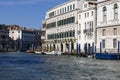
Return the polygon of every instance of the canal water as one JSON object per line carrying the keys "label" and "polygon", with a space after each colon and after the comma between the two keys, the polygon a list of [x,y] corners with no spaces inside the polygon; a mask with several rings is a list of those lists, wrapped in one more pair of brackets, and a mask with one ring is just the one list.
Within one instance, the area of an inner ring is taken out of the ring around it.
{"label": "canal water", "polygon": [[64,56],[46,55],[39,55],[24,53],[0,53],[0,80],[120,80],[120,61],[118,60],[98,60],[90,58],[78,58],[74,56]]}

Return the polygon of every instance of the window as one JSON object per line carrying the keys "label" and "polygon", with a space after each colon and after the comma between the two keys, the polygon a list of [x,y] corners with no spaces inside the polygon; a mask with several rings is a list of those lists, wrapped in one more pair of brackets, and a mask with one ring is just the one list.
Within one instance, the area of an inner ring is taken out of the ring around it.
{"label": "window", "polygon": [[54,22],[47,24],[47,27],[45,28],[49,28],[56,27],[56,22]]}
{"label": "window", "polygon": [[102,47],[105,48],[105,39],[103,39],[102,42]]}
{"label": "window", "polygon": [[91,25],[93,30],[94,25],[92,20]]}
{"label": "window", "polygon": [[104,5],[103,10],[103,21],[107,21],[107,15],[106,11],[107,11],[106,7]]}
{"label": "window", "polygon": [[81,30],[81,24],[79,24],[79,30]]}
{"label": "window", "polygon": [[113,35],[117,35],[117,28],[114,28],[113,31]]}
{"label": "window", "polygon": [[84,8],[87,8],[87,4],[84,4]]}
{"label": "window", "polygon": [[102,36],[105,36],[105,29],[103,29],[102,32]]}
{"label": "window", "polygon": [[54,15],[56,15],[56,11],[55,10]]}
{"label": "window", "polygon": [[81,15],[79,15],[79,19],[81,19]]}
{"label": "window", "polygon": [[113,39],[113,48],[117,48],[117,39]]}
{"label": "window", "polygon": [[86,17],[86,12],[85,14],[85,19]]}
{"label": "window", "polygon": [[57,21],[57,26],[65,25],[70,23],[74,23],[75,21],[75,17],[71,17],[69,18]]}
{"label": "window", "polygon": [[89,17],[89,12],[87,12],[87,17]]}
{"label": "window", "polygon": [[73,4],[73,9],[75,9],[75,4]]}
{"label": "window", "polygon": [[114,4],[114,19],[118,19],[118,5],[116,4]]}
{"label": "window", "polygon": [[65,13],[66,11],[66,6],[65,8]]}
{"label": "window", "polygon": [[85,21],[85,23],[85,30],[86,28],[87,26]]}
{"label": "window", "polygon": [[68,12],[69,10],[69,6],[67,6]]}
{"label": "window", "polygon": [[70,5],[70,12],[72,9],[72,5]]}
{"label": "window", "polygon": [[49,13],[49,17],[53,17],[55,14],[56,13],[53,12]]}
{"label": "window", "polygon": [[91,16],[93,16],[93,10],[91,13]]}
{"label": "window", "polygon": [[64,13],[64,8],[62,8],[62,13]]}
{"label": "window", "polygon": [[60,9],[60,15],[62,13],[62,9]]}
{"label": "window", "polygon": [[57,14],[59,14],[59,10],[57,10]]}
{"label": "window", "polygon": [[75,37],[75,30],[73,30],[73,36],[71,37]]}

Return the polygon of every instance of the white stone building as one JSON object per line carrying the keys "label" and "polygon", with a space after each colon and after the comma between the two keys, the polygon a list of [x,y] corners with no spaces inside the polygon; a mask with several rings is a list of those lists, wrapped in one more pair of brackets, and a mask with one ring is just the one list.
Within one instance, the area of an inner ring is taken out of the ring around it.
{"label": "white stone building", "polygon": [[120,39],[120,0],[98,0],[97,9],[97,53],[98,51],[99,53],[101,48],[101,52],[105,52],[105,51],[111,53],[116,53],[117,51],[118,46],[118,42]]}
{"label": "white stone building", "polygon": [[45,18],[47,27],[46,25],[46,46],[48,50],[48,51],[57,50],[63,52],[74,52],[76,48],[77,33],[78,27],[78,15],[77,15],[79,10],[82,8],[82,3],[85,1],[83,0],[70,0],[66,2],[56,6],[50,9],[46,12],[46,16]]}
{"label": "white stone building", "polygon": [[9,37],[13,40],[13,44],[12,45],[14,50],[18,50],[23,51],[29,49],[31,47],[33,47],[35,37],[34,30],[32,29],[28,29],[27,27],[27,29],[23,27],[20,27],[16,25],[11,25],[9,28]]}
{"label": "white stone building", "polygon": [[88,54],[90,54],[94,52],[92,51],[95,43],[95,36],[96,22],[96,1],[85,1],[83,4],[82,8],[78,13],[78,30],[77,35],[78,33],[78,43],[79,47],[78,48],[78,52],[85,53],[86,50]]}

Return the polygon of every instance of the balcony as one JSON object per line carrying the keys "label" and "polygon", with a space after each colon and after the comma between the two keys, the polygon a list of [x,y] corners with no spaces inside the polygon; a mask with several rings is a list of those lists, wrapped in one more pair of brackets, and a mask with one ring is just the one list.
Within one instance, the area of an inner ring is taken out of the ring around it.
{"label": "balcony", "polygon": [[115,25],[120,24],[120,23],[119,19],[114,19],[116,20],[110,20],[108,21],[108,25]]}
{"label": "balcony", "polygon": [[100,22],[98,22],[97,26],[102,26],[100,27],[104,26],[107,26],[107,21],[102,22],[104,21]]}
{"label": "balcony", "polygon": [[107,26],[116,25],[120,24],[120,20],[119,19],[116,19],[107,21],[102,22],[104,21],[98,22],[97,27],[102,27]]}
{"label": "balcony", "polygon": [[89,33],[93,32],[93,29],[85,29],[84,28],[83,33]]}

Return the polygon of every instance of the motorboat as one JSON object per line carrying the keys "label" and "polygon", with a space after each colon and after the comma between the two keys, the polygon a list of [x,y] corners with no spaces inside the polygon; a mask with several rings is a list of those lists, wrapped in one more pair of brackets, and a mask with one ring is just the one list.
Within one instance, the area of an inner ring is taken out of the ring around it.
{"label": "motorboat", "polygon": [[37,51],[33,51],[37,54],[41,54],[43,52]]}

